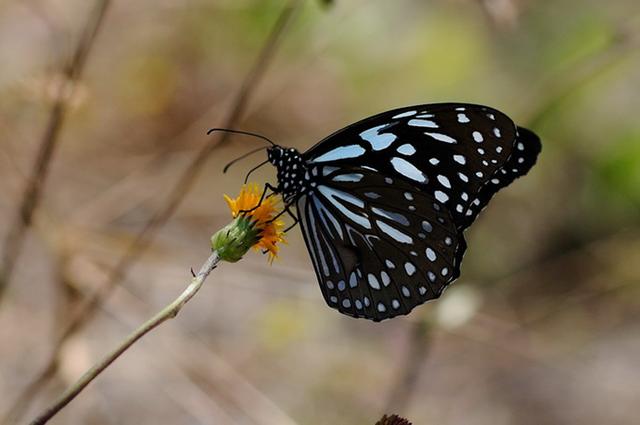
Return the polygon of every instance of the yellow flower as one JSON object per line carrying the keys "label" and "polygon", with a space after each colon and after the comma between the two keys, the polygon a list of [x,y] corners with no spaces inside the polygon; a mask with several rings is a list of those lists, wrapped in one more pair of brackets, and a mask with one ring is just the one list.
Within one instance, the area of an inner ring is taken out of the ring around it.
{"label": "yellow flower", "polygon": [[270,262],[277,257],[279,248],[277,243],[286,243],[283,232],[284,222],[278,219],[273,220],[279,213],[278,206],[280,199],[274,196],[266,197],[260,202],[262,191],[256,184],[243,186],[238,197],[234,199],[226,195],[224,197],[232,213],[234,221],[218,232],[212,238],[212,248],[217,250],[221,259],[232,262],[239,261],[250,247],[268,252]]}

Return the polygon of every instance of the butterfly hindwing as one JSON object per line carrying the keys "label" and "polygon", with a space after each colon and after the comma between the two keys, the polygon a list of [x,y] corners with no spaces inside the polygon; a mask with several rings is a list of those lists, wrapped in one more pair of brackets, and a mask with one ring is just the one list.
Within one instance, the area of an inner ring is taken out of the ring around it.
{"label": "butterfly hindwing", "polygon": [[[385,112],[355,123],[331,135],[303,154],[303,158],[310,164],[320,164],[341,167],[366,167],[388,176],[404,180],[429,194],[448,208],[459,230],[468,227],[495,192],[519,176],[525,174],[533,164],[540,150],[539,140],[528,130],[520,129],[523,140],[527,142],[519,144],[517,128],[510,118],[497,110],[479,105],[444,103],[412,106]],[[511,163],[513,155],[518,155],[522,162]],[[522,151],[516,150],[516,146],[526,146]]]}
{"label": "butterfly hindwing", "polygon": [[466,245],[449,212],[438,200],[405,181],[384,176],[369,169],[358,167],[340,168],[318,165],[311,172],[317,176],[312,190],[297,199],[297,208],[304,237],[325,299],[329,306],[351,316],[368,318],[377,321],[407,313],[416,306],[439,296],[447,285],[459,275],[459,265]]}

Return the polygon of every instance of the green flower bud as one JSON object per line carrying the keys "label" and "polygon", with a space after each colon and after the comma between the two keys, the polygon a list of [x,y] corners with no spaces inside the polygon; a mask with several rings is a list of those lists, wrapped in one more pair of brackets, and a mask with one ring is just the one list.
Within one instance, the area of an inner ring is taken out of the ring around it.
{"label": "green flower bud", "polygon": [[260,240],[261,234],[261,230],[255,227],[250,218],[243,216],[238,216],[236,219],[214,234],[211,238],[212,249],[217,251],[220,259],[229,262],[238,262],[248,250]]}

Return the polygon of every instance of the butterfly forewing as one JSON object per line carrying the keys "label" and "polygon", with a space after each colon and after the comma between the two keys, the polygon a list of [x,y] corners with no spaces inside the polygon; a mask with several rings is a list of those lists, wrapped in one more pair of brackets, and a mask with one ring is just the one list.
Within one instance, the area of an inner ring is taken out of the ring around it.
{"label": "butterfly forewing", "polygon": [[463,229],[471,225],[477,215],[487,204],[494,194],[502,188],[507,186],[520,176],[525,175],[534,164],[541,149],[540,139],[531,131],[521,127],[518,127],[513,149],[511,154],[505,163],[497,170],[490,177],[476,194],[465,212],[464,222],[459,223],[459,227]]}
{"label": "butterfly forewing", "polygon": [[319,165],[314,173],[322,177],[311,191],[297,199],[297,208],[304,237],[325,299],[330,306],[345,314],[372,319],[377,321],[407,313],[416,306],[439,296],[448,283],[459,275],[459,263],[466,245],[449,212],[436,198],[403,180],[384,176],[369,169],[359,167],[339,168]]}
{"label": "butterfly forewing", "polygon": [[[302,155],[308,163],[345,167],[365,166],[385,175],[402,179],[426,192],[448,208],[458,228],[467,227],[490,198],[503,185],[500,180],[508,181],[526,172],[528,168],[520,174],[511,171],[514,167],[503,170],[513,153],[516,145],[516,126],[507,116],[496,110],[484,106],[450,103],[413,106],[390,111],[365,119],[333,134]],[[522,151],[523,156],[530,153]]]}

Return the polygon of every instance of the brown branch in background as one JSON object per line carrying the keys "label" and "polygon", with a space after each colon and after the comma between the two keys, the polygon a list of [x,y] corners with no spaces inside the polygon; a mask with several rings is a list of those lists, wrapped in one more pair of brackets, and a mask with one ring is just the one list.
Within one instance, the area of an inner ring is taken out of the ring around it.
{"label": "brown branch in background", "polygon": [[[171,192],[166,203],[155,213],[111,270],[102,286],[92,295],[81,303],[72,315],[67,325],[57,337],[52,348],[52,352],[43,368],[19,396],[4,418],[20,418],[40,391],[54,377],[58,367],[61,350],[67,340],[92,319],[106,298],[150,245],[156,232],[169,220],[191,189],[207,160],[215,148],[229,139],[229,133],[217,133],[199,151],[178,179]],[[291,19],[302,0],[291,0],[281,12],[255,62],[245,78],[234,102],[230,113],[221,127],[234,128],[242,116],[250,97],[274,56]]]}
{"label": "brown branch in background", "polygon": [[20,204],[4,242],[2,262],[0,264],[0,304],[13,274],[16,262],[20,254],[26,233],[31,225],[34,212],[41,199],[50,164],[58,144],[59,135],[67,113],[68,102],[82,74],[89,54],[100,28],[111,0],[99,0],[91,13],[72,58],[63,70],[64,79],[57,87],[57,92],[51,110],[48,123],[37,153],[36,159],[31,174],[27,180]]}
{"label": "brown branch in background", "polygon": [[393,385],[389,393],[385,408],[385,411],[391,411],[402,412],[406,410],[411,397],[414,392],[426,360],[430,346],[431,340],[431,325],[425,320],[419,317],[419,320],[411,324],[408,339],[406,358],[400,366],[400,370],[396,381]]}

